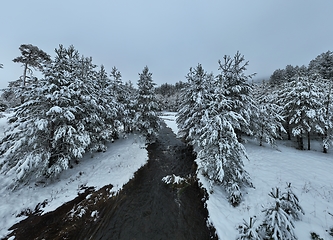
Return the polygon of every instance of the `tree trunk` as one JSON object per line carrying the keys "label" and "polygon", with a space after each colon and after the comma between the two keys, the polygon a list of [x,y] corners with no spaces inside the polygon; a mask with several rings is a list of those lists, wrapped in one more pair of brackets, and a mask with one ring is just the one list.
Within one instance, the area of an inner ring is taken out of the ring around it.
{"label": "tree trunk", "polygon": [[300,150],[304,150],[303,138],[302,133],[298,136],[297,137],[298,149]]}
{"label": "tree trunk", "polygon": [[303,138],[301,135],[299,138],[299,148],[300,150],[304,150]]}
{"label": "tree trunk", "polygon": [[[323,145],[323,153],[327,153],[328,151],[327,147],[325,146],[327,145]],[[324,138],[323,141],[324,143]]]}
{"label": "tree trunk", "polygon": [[26,84],[26,76],[28,65],[28,63],[25,63],[24,67],[23,78],[23,84],[22,82],[23,88]]}
{"label": "tree trunk", "polygon": [[288,139],[289,140],[291,140],[291,134],[290,130],[289,117],[287,117],[286,122],[286,128]]}
{"label": "tree trunk", "polygon": [[310,132],[307,133],[308,137],[307,135],[308,141],[308,150],[310,150]]}
{"label": "tree trunk", "polygon": [[264,145],[262,144],[263,140],[263,132],[264,126],[262,125],[261,129],[260,142],[260,146]]}

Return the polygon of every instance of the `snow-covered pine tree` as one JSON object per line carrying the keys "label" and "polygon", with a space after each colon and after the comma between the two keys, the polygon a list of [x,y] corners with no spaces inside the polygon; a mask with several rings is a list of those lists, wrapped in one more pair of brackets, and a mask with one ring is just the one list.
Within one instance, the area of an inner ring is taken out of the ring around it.
{"label": "snow-covered pine tree", "polygon": [[[312,133],[324,134],[324,130],[323,128],[324,124],[323,103],[322,104],[323,94],[323,90],[320,86],[320,78],[318,74],[308,76],[306,75],[297,75],[289,82],[282,86],[284,87],[274,93],[279,96],[277,101],[280,106],[283,106],[283,114],[287,122],[286,124],[286,128],[288,135],[292,133],[293,135],[297,137],[298,149],[304,150],[303,138],[307,136],[308,140],[307,150],[311,148],[310,142]],[[289,135],[287,139],[291,139]]]}
{"label": "snow-covered pine tree", "polygon": [[281,132],[286,132],[282,124],[284,120],[282,113],[283,108],[276,104],[276,100],[277,96],[270,91],[269,85],[264,82],[260,86],[255,87],[255,91],[254,98],[257,108],[255,109],[258,111],[252,114],[251,125],[251,129],[255,138],[258,140],[261,147],[264,141],[272,146],[276,145],[275,144],[275,140],[281,137]]}
{"label": "snow-covered pine tree", "polygon": [[98,86],[98,91],[95,93],[98,94],[97,100],[100,107],[98,112],[99,116],[103,119],[103,125],[101,125],[101,130],[98,135],[98,139],[95,149],[91,149],[91,151],[104,151],[106,148],[106,143],[114,140],[114,139],[118,134],[119,129],[118,118],[119,113],[117,100],[112,91],[111,90],[112,86],[112,82],[107,73],[103,65],[101,65],[100,69],[97,73],[97,77],[96,81]]}
{"label": "snow-covered pine tree", "polygon": [[286,190],[286,192],[282,193],[281,198],[281,206],[286,213],[291,216],[295,220],[300,220],[301,214],[305,215],[304,214],[304,212],[302,208],[299,204],[299,200],[295,193],[294,193],[292,188],[291,183],[287,183]]}
{"label": "snow-covered pine tree", "polygon": [[[113,67],[110,75],[111,77],[111,83],[109,87],[109,90],[112,96],[114,97],[117,104],[115,107],[115,112],[117,112],[117,115],[114,122],[114,129],[119,129],[121,126],[124,130],[127,126],[131,126],[131,121],[128,120],[134,118],[130,115],[132,110],[130,104],[130,99],[131,99],[130,95],[129,90],[122,81],[121,76],[122,78],[120,71],[115,67]],[[115,132],[114,137],[117,138],[118,136],[118,132]]]}
{"label": "snow-covered pine tree", "polygon": [[137,84],[138,86],[138,93],[136,105],[135,122],[135,129],[145,136],[148,143],[155,140],[157,134],[160,127],[160,120],[158,116],[158,105],[154,89],[155,84],[152,79],[152,73],[150,73],[147,65],[139,75],[140,77]]}
{"label": "snow-covered pine tree", "polygon": [[92,127],[86,124],[91,121],[99,127],[101,126],[97,114],[96,109],[100,108],[96,103],[96,94],[97,90],[93,88],[94,85],[90,80],[93,71],[88,69],[92,67],[90,59],[87,67],[83,68],[78,52],[72,45],[67,49],[61,45],[55,50],[56,56],[53,62],[45,69],[44,78],[37,81],[35,85],[29,86],[31,91],[26,91],[25,102],[17,107],[10,129],[2,141],[1,150],[3,157],[1,160],[1,172],[6,173],[15,173],[17,177],[16,183],[29,181],[32,177],[38,177],[42,176],[49,177],[55,176],[63,170],[68,168],[72,163],[82,157],[87,148],[91,143],[92,135]]}
{"label": "snow-covered pine tree", "polygon": [[255,107],[252,97],[252,87],[250,81],[255,74],[246,75],[245,72],[249,63],[249,62],[245,60],[244,56],[237,52],[232,59],[230,56],[224,55],[223,61],[219,60],[219,66],[220,74],[217,76],[222,84],[224,92],[225,97],[231,100],[230,110],[240,114],[245,121],[234,126],[233,127],[236,133],[239,140],[241,139],[241,134],[244,133],[252,135],[252,133],[249,127],[252,112]]}
{"label": "snow-covered pine tree", "polygon": [[[72,75],[75,80],[72,85],[76,92],[77,103],[81,107],[82,111],[81,113],[77,112],[78,116],[76,118],[80,119],[89,135],[90,139],[90,143],[87,148],[90,152],[99,151],[106,151],[106,142],[110,141],[112,138],[109,124],[105,120],[105,114],[109,109],[109,102],[104,93],[103,95],[103,90],[99,80],[97,71],[95,70],[96,66],[92,61],[91,57],[87,58],[87,57],[82,56],[77,60],[76,73]],[[67,50],[71,51],[71,47]]]}
{"label": "snow-covered pine tree", "polygon": [[2,174],[16,174],[13,185],[16,186],[20,180],[21,181],[44,174],[48,168],[48,164],[51,154],[49,139],[48,122],[45,118],[47,102],[45,96],[45,89],[42,84],[40,85],[32,84],[26,87],[27,89],[25,97],[26,101],[15,109],[15,113],[13,117],[8,120],[10,124],[8,129],[6,129],[5,135],[1,141],[0,149],[1,155],[0,165]]}
{"label": "snow-covered pine tree", "polygon": [[323,79],[322,88],[323,86],[324,96],[322,109],[324,121],[323,148],[323,153],[327,153],[329,148],[329,147],[333,145],[333,109],[332,100],[333,100],[331,95],[333,86],[332,84],[332,80],[327,80]]}
{"label": "snow-covered pine tree", "polygon": [[134,88],[133,84],[129,81],[124,83],[124,92],[122,93],[125,106],[125,111],[123,115],[122,122],[125,133],[128,133],[133,131],[135,127],[134,128],[135,117],[136,101],[137,101],[136,97],[138,94],[138,90]]}
{"label": "snow-covered pine tree", "polygon": [[191,142],[197,144],[198,169],[213,183],[221,184],[228,193],[228,199],[233,206],[238,205],[242,199],[242,188],[246,186],[251,186],[251,182],[248,173],[244,170],[242,158],[246,155],[245,148],[238,140],[235,132],[234,127],[240,128],[241,124],[245,125],[247,123],[241,115],[233,110],[233,100],[224,95],[223,82],[220,77],[214,79],[211,74],[206,79],[206,84],[202,103],[204,103],[202,111],[202,116],[198,119],[197,128],[194,135],[190,133],[190,137],[196,140]]}
{"label": "snow-covered pine tree", "polygon": [[212,86],[210,82],[214,79],[213,74],[208,74],[203,68],[201,64],[198,64],[196,68],[190,68],[190,70],[186,77],[187,79],[187,84],[181,91],[181,100],[179,110],[177,116],[177,123],[179,131],[178,136],[196,147],[198,139],[198,135],[197,133],[201,128],[201,120],[209,104],[211,95],[210,91]]}
{"label": "snow-covered pine tree", "polygon": [[31,44],[23,44],[18,48],[21,52],[21,56],[17,57],[13,60],[13,62],[22,63],[24,68],[23,72],[22,81],[22,86],[26,86],[26,80],[28,73],[32,74],[32,68],[36,70],[37,69],[41,71],[43,70],[45,64],[48,64],[51,60],[50,56],[42,50],[38,48],[38,47]]}
{"label": "snow-covered pine tree", "polygon": [[328,51],[317,56],[314,60],[310,61],[308,69],[311,74],[319,74],[322,78],[322,83],[324,91],[324,101],[323,105],[324,109],[324,116],[325,122],[324,126],[323,147],[323,153],[327,153],[329,147],[333,145],[333,126],[332,103],[332,95],[331,97],[333,87],[332,83],[333,79],[333,52]]}
{"label": "snow-covered pine tree", "polygon": [[296,240],[297,238],[294,232],[294,226],[292,216],[285,212],[281,205],[281,194],[279,188],[273,188],[269,195],[271,197],[275,200],[268,208],[264,210],[265,214],[265,217],[263,221],[262,228],[266,235],[263,239],[284,240],[286,239],[291,240]]}
{"label": "snow-covered pine tree", "polygon": [[269,85],[272,87],[276,87],[281,85],[286,81],[285,74],[285,69],[278,69],[273,72],[273,73],[270,77],[269,81]]}
{"label": "snow-covered pine tree", "polygon": [[260,234],[259,233],[259,227],[256,223],[256,218],[251,216],[249,222],[243,220],[243,225],[238,227],[239,231],[239,235],[237,238],[237,240],[261,240],[262,238]]}

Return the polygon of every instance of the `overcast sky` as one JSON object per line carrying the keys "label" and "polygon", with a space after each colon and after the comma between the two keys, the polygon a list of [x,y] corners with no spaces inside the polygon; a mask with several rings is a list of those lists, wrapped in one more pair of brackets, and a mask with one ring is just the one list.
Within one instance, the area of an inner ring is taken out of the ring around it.
{"label": "overcast sky", "polygon": [[239,50],[249,62],[248,74],[257,73],[256,78],[268,78],[275,69],[283,68],[287,65],[307,65],[311,59],[322,53],[333,49],[333,0],[327,0],[212,0],[117,0],[56,0],[15,0],[2,2],[0,9],[0,62],[5,66],[0,71],[0,88],[6,87],[8,82],[19,78],[23,71],[21,65],[11,60],[20,55],[19,46],[23,44],[33,44],[54,57],[54,50],[60,43],[67,47],[72,44],[82,54],[87,57],[92,56],[95,64],[105,66],[109,73],[114,65],[119,69],[125,81],[137,82],[139,73],[147,65],[153,74],[153,80],[158,84],[184,81],[190,67],[194,67],[200,62],[208,72],[218,73],[218,61],[225,55],[233,55]]}

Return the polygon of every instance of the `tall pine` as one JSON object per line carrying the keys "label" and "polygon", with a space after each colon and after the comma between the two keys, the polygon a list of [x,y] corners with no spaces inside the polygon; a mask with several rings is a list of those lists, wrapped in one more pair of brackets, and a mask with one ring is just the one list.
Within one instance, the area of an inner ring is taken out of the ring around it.
{"label": "tall pine", "polygon": [[139,72],[139,79],[137,84],[138,86],[138,92],[137,99],[135,107],[135,123],[134,123],[136,130],[146,137],[146,141],[150,142],[154,141],[157,135],[160,128],[160,120],[158,116],[158,103],[155,94],[154,88],[155,84],[152,79],[152,73],[150,73],[147,65],[140,74]]}

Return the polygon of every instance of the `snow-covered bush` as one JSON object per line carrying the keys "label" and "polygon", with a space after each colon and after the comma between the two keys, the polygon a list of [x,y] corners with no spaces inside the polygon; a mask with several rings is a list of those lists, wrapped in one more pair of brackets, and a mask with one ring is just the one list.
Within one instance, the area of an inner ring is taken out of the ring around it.
{"label": "snow-covered bush", "polygon": [[[293,192],[291,187],[291,183],[287,183],[286,192],[281,192],[279,188],[273,188],[269,195],[273,200],[273,202],[269,204],[270,205],[263,210],[264,215],[258,214],[258,216],[253,218],[251,216],[249,224],[244,220],[243,224],[238,227],[239,233],[238,239],[270,239],[279,240],[290,239],[292,240],[297,238],[294,232],[294,221],[299,220],[300,218],[300,213],[304,214],[302,209],[298,202],[298,198]],[[260,219],[260,222],[255,221]]]}
{"label": "snow-covered bush", "polygon": [[243,223],[243,224],[238,227],[239,233],[239,237],[238,235],[237,240],[258,240],[262,239],[259,233],[259,229],[260,227],[256,222],[256,218],[254,217],[250,217],[250,219],[248,223],[244,218]]}
{"label": "snow-covered bush", "polygon": [[297,196],[294,193],[292,189],[291,183],[287,183],[286,190],[286,192],[283,192],[281,196],[281,206],[287,214],[291,215],[292,216],[294,220],[300,220],[301,214],[305,215],[304,214],[304,212],[302,208],[299,204],[299,200]]}
{"label": "snow-covered bush", "polygon": [[265,216],[262,225],[265,230],[265,238],[277,240],[283,240],[288,239],[292,240],[297,238],[295,235],[294,230],[293,217],[287,213],[283,207],[284,203],[283,203],[281,194],[279,188],[273,188],[269,195],[271,197],[275,200],[268,208],[264,209]]}

